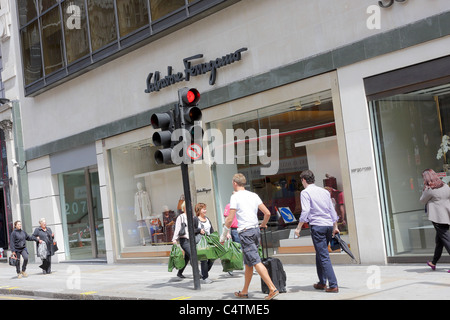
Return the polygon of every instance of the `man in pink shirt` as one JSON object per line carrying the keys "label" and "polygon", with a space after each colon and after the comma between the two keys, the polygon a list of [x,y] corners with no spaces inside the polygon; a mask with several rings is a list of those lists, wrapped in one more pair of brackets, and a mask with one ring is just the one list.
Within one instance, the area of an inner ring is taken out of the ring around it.
{"label": "man in pink shirt", "polygon": [[[238,225],[238,222],[236,216],[235,216],[231,225],[230,230],[230,235],[233,241],[239,243],[240,243],[239,237],[237,229]],[[224,210],[224,217],[227,218],[230,212],[230,204],[227,204]]]}

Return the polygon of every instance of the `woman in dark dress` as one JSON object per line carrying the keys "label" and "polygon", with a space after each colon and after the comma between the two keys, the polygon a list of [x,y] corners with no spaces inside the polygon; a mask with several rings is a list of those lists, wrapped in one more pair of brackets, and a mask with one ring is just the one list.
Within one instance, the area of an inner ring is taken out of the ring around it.
{"label": "woman in dark dress", "polygon": [[52,251],[52,247],[54,235],[51,229],[46,226],[46,221],[43,217],[39,221],[40,227],[36,228],[33,234],[34,237],[39,237],[38,249],[41,242],[45,242],[47,249],[47,254],[46,259],[43,259],[42,263],[39,267],[42,269],[44,274],[51,274],[51,257],[54,253]]}

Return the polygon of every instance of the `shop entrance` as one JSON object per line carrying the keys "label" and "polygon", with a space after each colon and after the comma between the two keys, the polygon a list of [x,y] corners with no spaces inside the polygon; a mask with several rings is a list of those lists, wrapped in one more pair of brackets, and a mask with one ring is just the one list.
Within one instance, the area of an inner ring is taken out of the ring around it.
{"label": "shop entrance", "polygon": [[101,204],[99,181],[97,168],[86,168],[86,169],[59,174],[59,181],[61,198],[62,218],[65,237],[66,258],[69,260],[101,259],[106,257],[103,218]]}

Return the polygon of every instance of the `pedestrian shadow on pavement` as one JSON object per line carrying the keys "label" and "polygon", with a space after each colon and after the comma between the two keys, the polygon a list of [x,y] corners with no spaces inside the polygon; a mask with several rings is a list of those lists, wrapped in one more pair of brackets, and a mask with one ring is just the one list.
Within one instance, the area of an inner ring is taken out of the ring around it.
{"label": "pedestrian shadow on pavement", "polygon": [[432,270],[428,267],[429,268],[424,267],[422,268],[412,269],[408,269],[404,270],[407,272],[424,274],[427,273],[433,274],[436,273],[447,273],[447,268],[436,268],[436,270]]}

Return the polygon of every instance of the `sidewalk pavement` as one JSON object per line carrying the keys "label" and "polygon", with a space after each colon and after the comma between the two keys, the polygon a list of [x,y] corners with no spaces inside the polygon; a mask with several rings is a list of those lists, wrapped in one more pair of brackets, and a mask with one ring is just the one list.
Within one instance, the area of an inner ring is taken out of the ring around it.
{"label": "sidewalk pavement", "polygon": [[[175,268],[172,273],[168,273],[166,264],[84,264],[61,263],[52,265],[52,275],[43,275],[37,263],[29,264],[27,269],[28,277],[19,279],[14,268],[5,263],[0,263],[0,295],[24,295],[54,299],[95,300],[187,300],[235,300],[233,292],[241,290],[244,282],[244,271],[235,271],[233,276],[223,272],[220,261],[216,261],[210,273],[211,284],[201,284],[200,290],[194,290],[192,270],[189,265],[184,272],[186,279],[177,278]],[[327,293],[316,290],[311,285],[317,281],[315,265],[284,265],[287,276],[287,292],[279,295],[276,300],[427,300],[450,300],[450,280],[449,265],[441,264],[434,272],[425,264],[395,264],[375,266],[353,264],[345,265],[333,265],[339,284],[339,293]],[[254,275],[249,292],[250,300],[262,300],[266,295],[261,292],[261,281],[259,275]]]}

